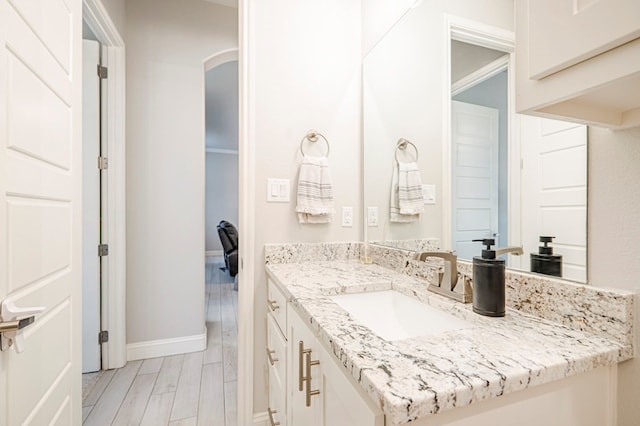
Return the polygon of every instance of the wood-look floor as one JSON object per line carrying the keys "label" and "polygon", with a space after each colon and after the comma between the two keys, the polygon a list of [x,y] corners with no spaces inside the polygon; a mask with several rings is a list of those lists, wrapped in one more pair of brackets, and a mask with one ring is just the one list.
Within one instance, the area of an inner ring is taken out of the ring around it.
{"label": "wood-look floor", "polygon": [[236,426],[237,374],[237,291],[233,290],[233,279],[218,268],[225,265],[220,257],[207,258],[206,271],[206,305],[207,347],[206,351],[130,362],[122,369],[103,371],[86,377],[83,392],[83,425],[90,426],[125,425],[174,426],[198,426],[203,425]]}

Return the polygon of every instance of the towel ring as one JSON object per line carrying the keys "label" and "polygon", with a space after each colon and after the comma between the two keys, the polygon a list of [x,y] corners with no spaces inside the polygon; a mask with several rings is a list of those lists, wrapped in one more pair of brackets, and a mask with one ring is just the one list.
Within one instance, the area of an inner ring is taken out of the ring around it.
{"label": "towel ring", "polygon": [[419,157],[418,150],[416,146],[416,145],[404,138],[400,138],[397,143],[396,149],[395,152],[395,156],[396,162],[400,162],[398,158],[398,150],[406,150],[407,146],[410,145],[412,146],[415,152],[415,160],[417,163]]}
{"label": "towel ring", "polygon": [[325,141],[327,147],[327,151],[324,157],[328,157],[330,152],[330,146],[328,141],[325,136],[315,130],[310,130],[302,139],[300,143],[300,150],[304,158],[305,154],[303,149],[304,141],[307,140],[314,143],[317,142],[319,136],[320,137]]}

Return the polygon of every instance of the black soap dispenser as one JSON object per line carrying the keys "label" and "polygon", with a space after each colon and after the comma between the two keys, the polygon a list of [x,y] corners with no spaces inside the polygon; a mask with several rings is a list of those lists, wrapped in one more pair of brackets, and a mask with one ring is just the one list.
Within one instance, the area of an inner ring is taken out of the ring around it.
{"label": "black soap dispenser", "polygon": [[505,260],[496,258],[496,252],[490,248],[495,244],[495,239],[472,240],[479,241],[487,247],[482,250],[482,256],[477,256],[473,258],[473,311],[481,315],[495,317],[501,317],[505,316]]}
{"label": "black soap dispenser", "polygon": [[553,276],[562,277],[562,255],[553,255],[553,248],[547,245],[556,237],[547,236],[540,236],[540,241],[544,245],[539,247],[539,253],[531,253],[531,272],[539,273]]}

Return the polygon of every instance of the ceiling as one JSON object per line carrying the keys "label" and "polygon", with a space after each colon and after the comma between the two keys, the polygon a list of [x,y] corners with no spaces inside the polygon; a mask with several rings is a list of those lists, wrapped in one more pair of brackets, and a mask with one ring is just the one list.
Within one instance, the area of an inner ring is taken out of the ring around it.
{"label": "ceiling", "polygon": [[505,55],[505,52],[495,50],[454,40],[451,40],[451,82],[453,83],[470,74],[488,64]]}

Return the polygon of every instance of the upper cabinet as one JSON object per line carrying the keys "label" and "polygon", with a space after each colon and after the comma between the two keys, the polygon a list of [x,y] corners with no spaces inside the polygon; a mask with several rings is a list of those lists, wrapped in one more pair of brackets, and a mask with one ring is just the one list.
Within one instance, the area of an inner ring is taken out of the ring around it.
{"label": "upper cabinet", "polygon": [[520,112],[560,119],[566,119],[618,129],[640,126],[640,0],[516,0],[516,109]]}

